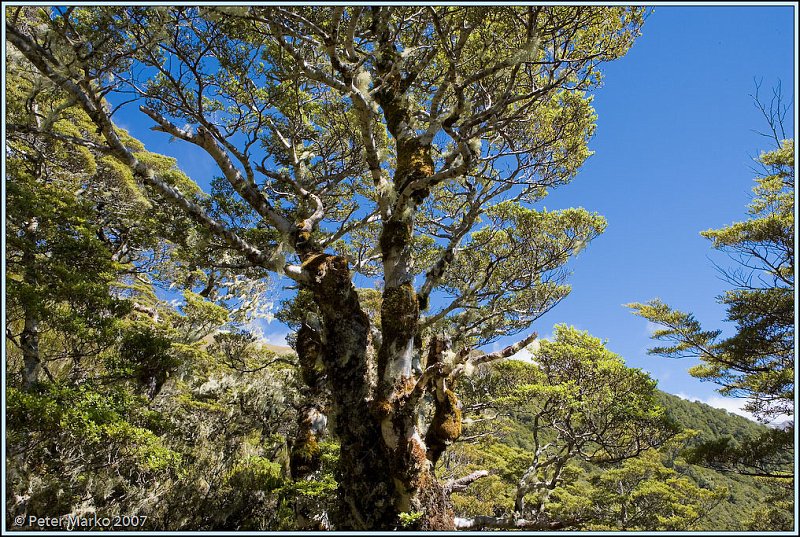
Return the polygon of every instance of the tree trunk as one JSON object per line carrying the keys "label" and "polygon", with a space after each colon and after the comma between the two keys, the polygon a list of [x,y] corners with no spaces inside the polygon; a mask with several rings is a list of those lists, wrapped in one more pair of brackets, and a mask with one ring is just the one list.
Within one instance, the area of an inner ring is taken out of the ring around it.
{"label": "tree trunk", "polygon": [[[29,390],[38,382],[41,371],[41,363],[39,349],[39,320],[35,305],[29,303],[24,306],[25,311],[23,331],[20,336],[20,342],[23,358],[23,390]],[[22,263],[24,272],[23,279],[25,284],[33,288],[37,285],[35,261],[36,235],[39,221],[33,217],[25,228],[25,234],[28,243],[22,257]]]}
{"label": "tree trunk", "polygon": [[319,439],[325,432],[327,421],[325,414],[328,393],[325,384],[325,374],[317,368],[322,356],[322,346],[319,326],[310,320],[312,314],[308,314],[309,319],[302,324],[297,333],[295,349],[297,353],[302,377],[306,385],[303,389],[303,405],[298,409],[296,434],[290,450],[290,471],[292,479],[301,480],[319,470],[321,466]]}
{"label": "tree trunk", "polygon": [[361,308],[346,261],[340,257],[318,253],[305,255],[303,270],[310,278],[309,286],[322,317],[320,340],[321,357],[331,390],[331,428],[340,441],[340,456],[337,474],[339,503],[339,510],[332,516],[336,529],[360,530],[391,527],[395,520],[386,458],[381,445],[379,429],[374,425],[368,403],[371,392],[367,358],[369,320]]}
{"label": "tree trunk", "polygon": [[322,316],[320,344],[322,361],[331,391],[331,406],[330,425],[341,446],[337,475],[339,510],[332,514],[335,530],[387,530],[401,528],[400,513],[422,513],[413,525],[405,529],[453,529],[453,517],[444,488],[433,476],[424,443],[417,431],[413,405],[406,407],[398,401],[391,402],[374,397],[381,391],[375,363],[369,357],[369,319],[362,309],[345,260],[340,257],[318,253],[305,256],[303,270],[310,278],[309,286]]}
{"label": "tree trunk", "polygon": [[29,390],[38,382],[41,369],[41,365],[39,353],[39,321],[30,309],[26,309],[25,315],[24,328],[20,337],[20,343],[22,350],[24,366],[23,369],[23,389]]}
{"label": "tree trunk", "polygon": [[[380,245],[384,270],[384,290],[381,311],[381,325],[382,341],[378,356],[378,394],[377,417],[380,421],[381,437],[388,456],[393,487],[394,501],[398,513],[405,513],[415,518],[403,528],[422,530],[454,530],[452,513],[448,495],[433,473],[433,465],[441,451],[433,456],[428,441],[439,436],[435,433],[424,437],[418,422],[419,388],[418,372],[412,366],[421,351],[418,330],[420,310],[417,294],[412,283],[412,272],[410,251],[413,238],[413,208],[427,193],[412,192],[405,205],[396,206],[392,215],[384,224],[380,238]],[[398,164],[394,179],[394,188],[398,195],[412,183],[431,174],[433,168],[429,147],[422,147],[415,140],[405,141],[398,140]],[[436,415],[442,424],[447,419],[439,410],[453,400],[445,395],[446,401],[443,406],[436,402],[436,414],[431,429],[436,429]],[[460,412],[458,418],[460,432]]]}

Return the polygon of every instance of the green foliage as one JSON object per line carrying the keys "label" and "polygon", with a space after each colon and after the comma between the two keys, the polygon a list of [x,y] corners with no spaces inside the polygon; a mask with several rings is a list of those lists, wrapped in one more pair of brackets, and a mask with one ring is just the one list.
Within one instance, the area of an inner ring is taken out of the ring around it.
{"label": "green foliage", "polygon": [[227,323],[229,318],[229,311],[221,305],[216,304],[187,289],[183,294],[185,302],[182,307],[183,316],[175,322],[176,328],[182,335],[183,343],[193,343],[199,341],[208,336]]}
{"label": "green foliage", "polygon": [[640,370],[627,368],[621,358],[606,349],[604,343],[586,333],[558,324],[554,329],[554,341],[542,341],[532,355],[540,376],[533,383],[516,386],[514,393],[499,400],[502,405],[519,405],[531,399],[540,402],[535,417],[558,429],[560,424],[567,424],[568,436],[562,439],[574,444],[575,454],[594,462],[619,460],[633,456],[648,446],[658,446],[675,433],[675,427],[665,416],[655,397],[655,382]]}
{"label": "green foliage", "polygon": [[[581,480],[581,465],[610,465],[638,457],[649,448],[660,446],[676,434],[677,428],[658,404],[654,381],[641,371],[625,367],[620,357],[608,351],[602,341],[573,328],[558,324],[554,330],[554,341],[543,341],[531,347],[533,363],[506,361],[476,372],[462,388],[465,405],[465,436],[482,438],[480,448],[464,447],[446,458],[446,467],[462,457],[470,461],[457,469],[462,475],[477,468],[493,468],[492,476],[481,480],[472,487],[478,499],[456,497],[453,504],[467,515],[516,515],[542,523],[559,520],[573,526],[580,526],[585,517],[572,514],[552,496],[566,484]],[[565,492],[559,496],[567,504],[582,496]],[[509,437],[500,444],[490,441],[498,435]],[[483,497],[484,489],[491,491],[494,498]],[[509,498],[511,505],[500,503]]]}
{"label": "green foliage", "polygon": [[[182,469],[183,456],[171,448],[162,436],[152,429],[152,421],[141,399],[124,389],[101,390],[85,385],[77,387],[42,383],[40,392],[25,392],[10,386],[6,394],[8,422],[9,464],[11,470],[8,486],[21,495],[28,510],[55,515],[71,513],[84,497],[92,497],[97,508],[108,514],[126,513],[121,498],[127,496],[131,505],[146,498],[150,487],[161,481],[174,479]],[[54,489],[61,490],[59,494],[53,494]]]}
{"label": "green foliage", "polygon": [[[765,529],[768,520],[776,521],[776,528],[790,529],[791,494],[781,496],[777,491],[786,489],[758,478],[719,472],[687,461],[694,448],[728,435],[735,446],[749,438],[767,434],[771,430],[754,422],[701,403],[691,402],[656,390],[655,398],[669,420],[687,429],[657,450],[647,450],[642,455],[614,464],[598,464],[573,460],[561,473],[561,479],[544,505],[544,513],[572,529],[616,531],[623,528],[621,514],[625,506],[627,528],[643,531],[659,531],[674,528],[695,531],[748,531],[758,520]],[[493,469],[490,475],[473,483],[468,490],[453,495],[453,507],[460,516],[511,516],[520,477],[530,464],[534,444],[531,429],[533,422],[525,408],[533,405],[528,399],[497,413],[497,418],[485,422],[473,421],[465,433],[468,442],[460,442],[442,457],[444,464],[439,470],[443,475],[457,477],[482,469]],[[496,399],[495,395],[514,393],[515,378],[521,383],[530,382],[536,370],[524,362],[510,361],[495,365],[492,369],[502,367],[504,374],[481,376],[480,372],[463,387],[481,386],[475,395],[483,398],[476,406]],[[629,477],[630,488],[619,494],[619,481]],[[465,396],[464,400],[467,410],[471,407],[473,399]],[[494,416],[496,407],[492,406],[483,417]],[[555,439],[552,433],[542,435],[546,441]],[[782,497],[783,501],[770,501],[773,496]]]}
{"label": "green foliage", "polygon": [[776,428],[763,431],[756,435],[742,437],[738,440],[729,435],[722,436],[714,440],[701,443],[687,451],[686,457],[689,462],[704,464],[721,471],[735,472],[747,475],[782,477],[787,478],[791,476],[792,459],[785,447],[793,443],[793,430],[789,428]]}
{"label": "green foliage", "polygon": [[[148,515],[153,530],[265,530],[329,528],[328,514],[336,511],[339,444],[319,431],[298,442],[297,411],[314,396],[328,405],[373,391],[373,364],[359,362],[364,379],[337,386],[335,367],[313,369],[302,388],[294,357],[278,356],[242,326],[250,319],[271,316],[268,270],[295,276],[301,288],[277,316],[294,329],[304,326],[345,352],[340,361],[372,360],[381,340],[379,323],[411,335],[395,347],[409,349],[435,330],[450,332],[459,351],[523,329],[567,295],[565,263],[605,229],[605,219],[582,209],[534,210],[549,188],[570,182],[588,156],[596,119],[590,91],[601,83],[599,63],[625,55],[642,25],[645,9],[613,6],[395,7],[140,7],[10,9],[8,187],[9,368],[15,372],[8,385],[8,515],[80,513]],[[555,339],[535,349],[535,365],[510,363],[483,369],[457,387],[466,393],[464,412],[451,388],[444,392],[450,412],[431,423],[429,433],[473,441],[443,458],[445,474],[489,466],[493,473],[453,500],[463,513],[532,517],[537,523],[590,528],[690,529],[725,493],[695,486],[682,472],[679,449],[655,453],[677,430],[657,402],[655,384],[587,334],[559,325]],[[113,125],[105,94],[122,89],[138,94],[161,131],[204,148],[224,173],[205,194],[169,157],[148,153],[142,143]],[[784,175],[760,181],[752,211],[780,215],[761,225],[707,234],[720,248],[763,239],[789,222]],[[386,270],[387,290],[359,289],[344,302],[371,321],[371,333],[349,333],[346,313],[334,327],[326,298],[349,290],[349,270],[371,278]],[[756,335],[768,331],[762,311],[786,309],[786,296],[727,294],[732,319]],[[308,252],[343,266],[343,285],[324,296],[313,288],[335,264],[312,264],[322,272],[309,275]],[[389,512],[386,524],[410,529],[428,522],[426,511]],[[292,481],[289,468],[295,455],[321,463],[307,479]],[[452,302],[420,320],[432,291],[453,296]],[[727,343],[726,353],[750,352],[751,335]],[[787,150],[761,159],[766,166],[783,167]],[[423,483],[431,476],[399,465],[386,473],[417,473]],[[341,446],[361,446],[355,426]],[[163,299],[163,292],[184,298],[178,306]],[[371,348],[348,349],[364,339]],[[323,409],[337,419],[343,408]],[[377,498],[389,506],[390,490]]]}
{"label": "green foliage", "polygon": [[493,442],[487,439],[467,444],[459,442],[442,456],[443,465],[440,469],[443,475],[459,477],[478,470],[493,469],[490,475],[477,481],[465,492],[452,494],[453,509],[460,516],[479,516],[510,515],[513,511],[516,484],[530,463],[530,452],[512,445],[516,436],[528,433],[526,427],[520,423],[506,425],[498,435],[502,442]]}
{"label": "green foliage", "polygon": [[[289,360],[273,368],[273,356],[248,340],[247,372],[231,361],[231,348],[208,341],[224,324],[243,318],[235,310],[246,309],[249,290],[259,299],[259,271],[246,272],[253,280],[247,284],[231,272],[201,269],[204,254],[223,255],[203,231],[154,192],[142,189],[129,168],[97,148],[103,143],[89,117],[12,52],[6,73],[9,124],[6,185],[8,196],[6,219],[8,384],[5,395],[7,416],[6,515],[54,516],[95,512],[98,517],[137,514],[148,517],[150,529],[277,529],[291,526],[298,497],[289,479],[286,439],[293,436],[296,379]],[[167,181],[190,195],[202,196],[198,188],[176,168],[175,160],[146,152],[142,143],[119,130],[120,140]],[[185,291],[180,309],[159,298],[155,283]],[[326,492],[334,488],[329,449],[325,468]],[[83,16],[73,21],[84,30],[91,18]],[[46,13],[32,9],[24,12],[35,18]],[[229,292],[217,294],[214,280]],[[230,292],[245,298],[231,301]],[[308,503],[321,503],[320,494]]]}
{"label": "green foliage", "polygon": [[232,487],[240,489],[255,490],[269,492],[279,489],[283,484],[283,479],[281,475],[281,466],[277,463],[262,457],[250,457],[236,464],[230,473],[229,480]]}
{"label": "green foliage", "polygon": [[[753,439],[764,438],[775,434],[774,430],[742,417],[701,403],[688,401],[667,393],[659,392],[659,399],[670,417],[688,430],[693,430],[693,434],[683,440],[676,448],[664,452],[665,465],[675,469],[705,489],[723,487],[729,491],[729,496],[698,523],[698,529],[705,530],[728,528],[733,531],[747,531],[747,519],[769,502],[768,498],[772,494],[769,480],[739,474],[740,469],[752,474],[755,467],[747,468],[737,466],[733,456]],[[715,464],[704,455],[715,451],[712,446],[725,446],[730,452],[716,451],[717,456],[723,455],[717,462],[726,462],[729,464]],[[761,463],[780,463],[771,469],[777,470],[785,453],[766,459]]]}
{"label": "green foliage", "polygon": [[[692,315],[675,310],[658,300],[643,304],[631,304],[634,313],[662,326],[652,336],[671,345],[651,349],[649,353],[669,357],[699,357],[701,362],[688,370],[695,377],[715,381],[723,395],[747,398],[745,409],[764,421],[777,417],[794,415],[795,382],[794,327],[795,304],[794,299],[794,140],[782,140],[777,148],[759,156],[764,172],[756,181],[753,200],[748,207],[748,219],[716,230],[703,231],[702,235],[712,241],[713,247],[727,253],[739,261],[741,268],[727,273],[728,279],[734,286],[718,300],[727,307],[726,321],[735,323],[736,331],[732,336],[720,340],[721,330],[704,331]],[[685,453],[689,461],[725,472],[766,477],[773,489],[765,499],[771,507],[750,508],[751,515],[745,525],[750,529],[789,529],[792,525],[789,514],[793,508],[793,501],[781,490],[793,482],[794,424],[787,427],[758,431],[733,436],[730,431],[694,443]]]}
{"label": "green foliage", "polygon": [[[214,372],[211,378],[201,379],[179,364],[175,375],[168,378],[158,396],[151,401],[134,393],[140,381],[134,378],[131,386],[39,384],[39,391],[27,392],[10,386],[7,393],[10,487],[19,497],[7,503],[7,512],[67,514],[88,505],[104,516],[134,512],[148,516],[156,528],[286,529],[294,523],[292,511],[298,502],[305,502],[312,509],[331,502],[336,485],[332,478],[338,446],[321,443],[322,470],[318,480],[294,484],[289,477],[286,438],[292,437],[291,401],[287,396],[294,381],[292,369],[265,369],[243,375],[228,368],[220,355],[211,355]],[[134,340],[150,339],[138,333]],[[158,494],[158,503],[150,501],[153,494]]]}
{"label": "green foliage", "polygon": [[406,513],[404,512],[399,515],[401,527],[413,527],[422,517],[425,514],[421,512],[416,512]]}
{"label": "green foliage", "polygon": [[782,480],[774,480],[764,479],[768,492],[758,507],[752,510],[745,519],[744,524],[746,531],[761,532],[785,531],[790,532],[795,530],[794,506],[795,496],[793,483]]}
{"label": "green foliage", "polygon": [[640,457],[627,460],[618,467],[591,476],[587,482],[566,486],[563,493],[556,493],[554,509],[558,516],[568,519],[581,520],[585,528],[593,530],[622,530],[683,531],[697,529],[697,522],[728,495],[726,488],[718,488],[713,491],[701,488],[678,472],[663,465],[661,456],[656,450],[649,450]]}
{"label": "green foliage", "polygon": [[178,356],[171,352],[172,342],[166,335],[160,333],[153,327],[143,323],[133,325],[121,338],[118,352],[108,358],[109,373],[113,376],[136,379],[140,385],[148,390],[150,397],[154,396],[165,382],[169,374],[176,368],[180,361]]}
{"label": "green foliage", "polygon": [[452,294],[466,296],[471,288],[479,286],[486,290],[475,303],[447,321],[450,330],[457,334],[475,332],[466,328],[483,318],[492,319],[481,323],[481,331],[475,334],[475,343],[482,344],[493,340],[498,333],[514,333],[529,326],[530,321],[553,307],[570,292],[570,286],[563,283],[567,273],[563,267],[569,259],[578,253],[594,238],[604,231],[606,223],[604,218],[581,209],[548,212],[529,209],[513,202],[504,202],[486,209],[487,225],[474,233],[455,257],[452,269],[447,272],[445,289]]}

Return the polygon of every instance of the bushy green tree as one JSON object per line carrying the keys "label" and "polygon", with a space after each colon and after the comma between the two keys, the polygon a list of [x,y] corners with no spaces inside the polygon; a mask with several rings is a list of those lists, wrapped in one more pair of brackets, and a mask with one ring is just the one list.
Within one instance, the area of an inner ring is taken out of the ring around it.
{"label": "bushy green tree", "polygon": [[505,507],[506,516],[494,517],[487,515],[456,519],[461,527],[520,527],[554,529],[578,525],[581,519],[572,515],[562,517],[549,510],[550,496],[563,485],[569,465],[582,461],[599,465],[609,465],[637,457],[651,448],[660,446],[676,433],[676,426],[664,417],[664,410],[656,401],[655,382],[639,370],[627,368],[619,357],[605,348],[604,343],[586,333],[564,325],[556,325],[553,341],[543,341],[532,349],[532,364],[516,361],[498,364],[489,370],[476,372],[474,378],[465,380],[465,390],[474,406],[467,405],[467,423],[476,425],[468,429],[467,434],[502,432],[502,416],[512,416],[523,421],[529,428],[530,437],[525,448],[506,453],[508,460],[525,461],[507,474],[514,478],[515,488],[511,505]]}
{"label": "bushy green tree", "polygon": [[599,472],[582,481],[575,481],[554,494],[552,509],[562,518],[576,520],[584,529],[609,531],[622,530],[645,531],[684,531],[697,529],[697,523],[728,496],[725,487],[712,490],[701,488],[689,479],[663,464],[661,454],[652,448],[636,458],[626,460],[618,467]]}
{"label": "bushy green tree", "polygon": [[[248,303],[261,296],[263,273],[250,269],[246,283],[234,268],[208,262],[217,246],[208,234],[154,192],[141,192],[130,169],[109,156],[90,118],[59,88],[43,77],[13,49],[7,63],[6,213],[6,367],[9,374],[4,398],[6,413],[6,517],[53,516],[96,513],[98,517],[139,514],[143,529],[274,529],[297,527],[295,509],[302,504],[325,504],[333,489],[331,445],[324,444],[319,486],[310,489],[296,486],[286,471],[286,439],[293,435],[296,380],[294,361],[264,349],[254,337],[237,332],[245,341],[234,354],[223,335],[209,347],[209,337],[253,312]],[[216,211],[215,199],[204,197],[175,166],[175,160],[144,151],[143,145],[119,130],[120,141],[164,178]],[[177,307],[164,299],[157,286],[183,288],[183,300]],[[35,20],[30,9],[20,14],[19,22]],[[229,300],[244,291],[254,292],[244,300]]]}
{"label": "bushy green tree", "polygon": [[733,336],[721,338],[721,330],[704,330],[692,314],[675,310],[659,300],[629,305],[634,313],[662,326],[652,334],[654,339],[667,342],[667,346],[652,348],[649,353],[672,358],[693,357],[700,359],[700,364],[689,369],[690,375],[717,383],[723,395],[745,399],[744,409],[765,422],[775,419],[791,419],[776,429],[736,441],[728,435],[696,446],[687,454],[689,459],[719,470],[772,479],[775,490],[773,507],[754,515],[754,522],[762,517],[777,523],[772,529],[793,529],[788,513],[782,507],[791,506],[784,491],[786,485],[777,480],[794,480],[795,325],[794,252],[795,229],[794,212],[795,181],[794,140],[785,138],[782,121],[787,109],[782,109],[778,89],[768,111],[756,95],[756,103],[767,119],[776,147],[757,158],[763,170],[755,180],[754,195],[747,212],[748,219],[722,228],[703,231],[701,235],[711,240],[714,248],[727,253],[739,266],[724,273],[733,287],[718,299],[727,309],[726,321],[736,324]]}
{"label": "bushy green tree", "polygon": [[714,248],[726,252],[739,261],[740,269],[728,272],[728,279],[737,286],[719,299],[727,308],[727,320],[736,324],[736,332],[730,337],[719,339],[720,330],[704,331],[692,315],[674,310],[658,300],[645,304],[630,304],[635,313],[663,327],[652,334],[655,339],[668,342],[668,346],[651,349],[650,353],[668,357],[698,357],[702,364],[690,369],[691,375],[718,383],[723,395],[746,398],[745,409],[766,420],[783,415],[793,415],[794,407],[794,167],[794,140],[783,140],[777,149],[761,154],[759,161],[767,172],[756,179],[753,200],[748,208],[748,219],[716,230],[704,231],[702,235],[711,240]]}

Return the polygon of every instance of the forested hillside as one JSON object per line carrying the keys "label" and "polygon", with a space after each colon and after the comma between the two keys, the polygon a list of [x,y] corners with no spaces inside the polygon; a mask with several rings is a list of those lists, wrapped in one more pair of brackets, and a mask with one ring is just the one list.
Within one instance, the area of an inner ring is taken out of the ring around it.
{"label": "forested hillside", "polygon": [[[696,464],[688,464],[684,463],[676,467],[680,473],[689,477],[701,487],[726,487],[729,496],[707,515],[698,528],[711,531],[721,528],[730,528],[734,531],[741,531],[753,530],[759,527],[758,517],[764,516],[761,511],[765,503],[773,502],[771,482],[751,476],[740,475],[734,472],[722,472]],[[684,427],[699,432],[687,444],[687,448],[729,436],[738,443],[750,438],[756,437],[768,431],[768,427],[745,418],[700,402],[689,401],[660,391],[659,398],[669,415]]]}
{"label": "forested hillside", "polygon": [[[6,8],[5,227],[5,510],[8,529],[219,530],[724,530],[793,528],[794,430],[773,430],[657,391],[656,381],[609,350],[598,335],[558,323],[550,340],[539,339],[533,324],[570,294],[568,263],[607,228],[605,217],[582,208],[547,210],[541,203],[549,191],[571,182],[587,158],[597,119],[592,103],[606,63],[623,57],[639,37],[647,9],[627,6],[14,6]],[[734,338],[717,342],[718,332],[703,332],[693,318],[655,302],[633,308],[669,328],[656,332],[675,346],[658,350],[668,356],[699,346],[705,363],[693,372],[745,397],[760,416],[793,415],[793,251],[793,142],[787,139],[760,161],[781,172],[757,179],[750,224],[706,233],[722,247],[765,242],[783,255],[772,268],[777,284],[727,293],[724,300],[740,330]],[[208,176],[189,177],[181,160],[159,154],[116,123],[125,106],[158,137],[205,155]],[[267,320],[288,329],[289,349],[268,344],[259,330]],[[533,361],[508,360],[525,348]]]}
{"label": "forested hillside", "polygon": [[[536,367],[525,363],[511,363],[484,370],[475,375],[465,392],[482,394],[481,403],[465,397],[465,410],[477,413],[463,421],[469,425],[462,438],[448,454],[440,471],[449,476],[490,468],[489,476],[476,481],[468,490],[454,494],[456,510],[467,516],[511,516],[532,461],[541,465],[566,463],[560,475],[543,484],[539,492],[526,488],[527,500],[542,502],[541,509],[569,527],[596,530],[651,530],[746,531],[761,527],[762,508],[773,501],[773,483],[760,478],[719,471],[688,462],[693,446],[727,437],[738,443],[768,431],[766,426],[699,402],[693,402],[653,389],[650,393],[652,408],[674,424],[672,439],[657,450],[650,450],[629,459],[605,461],[575,453],[564,461],[543,456],[550,450],[568,441],[567,429],[572,434],[590,432],[591,412],[606,413],[629,401],[608,399],[600,403],[595,399],[590,408],[571,402],[558,420],[547,407],[548,396],[543,400],[523,384],[535,377]],[[511,387],[526,394],[523,398],[508,398]],[[512,387],[499,379],[510,378],[521,379]]]}

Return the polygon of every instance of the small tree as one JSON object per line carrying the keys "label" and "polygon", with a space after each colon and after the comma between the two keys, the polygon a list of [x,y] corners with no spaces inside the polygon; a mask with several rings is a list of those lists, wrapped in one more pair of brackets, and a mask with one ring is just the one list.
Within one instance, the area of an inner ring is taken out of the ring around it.
{"label": "small tree", "polygon": [[559,517],[548,511],[548,503],[552,493],[564,485],[564,474],[570,463],[581,461],[602,465],[612,464],[636,457],[652,447],[660,446],[677,432],[675,427],[664,415],[664,409],[657,404],[655,397],[655,382],[640,370],[627,368],[620,357],[609,351],[600,340],[573,328],[558,324],[552,341],[543,341],[533,352],[533,364],[512,361],[501,364],[466,381],[470,385],[466,392],[473,396],[484,394],[475,403],[481,414],[471,416],[469,422],[482,423],[480,418],[512,414],[530,426],[532,458],[517,482],[512,515],[504,517],[483,516],[457,519],[457,527],[468,528],[494,527],[555,529],[577,525],[581,517]]}
{"label": "small tree", "polygon": [[684,531],[697,529],[697,523],[715,507],[728,496],[726,488],[710,490],[699,487],[689,479],[663,464],[660,454],[652,448],[636,458],[627,460],[617,467],[595,474],[586,481],[577,481],[556,492],[553,508],[560,518],[579,520],[582,528],[594,530],[665,531]]}

